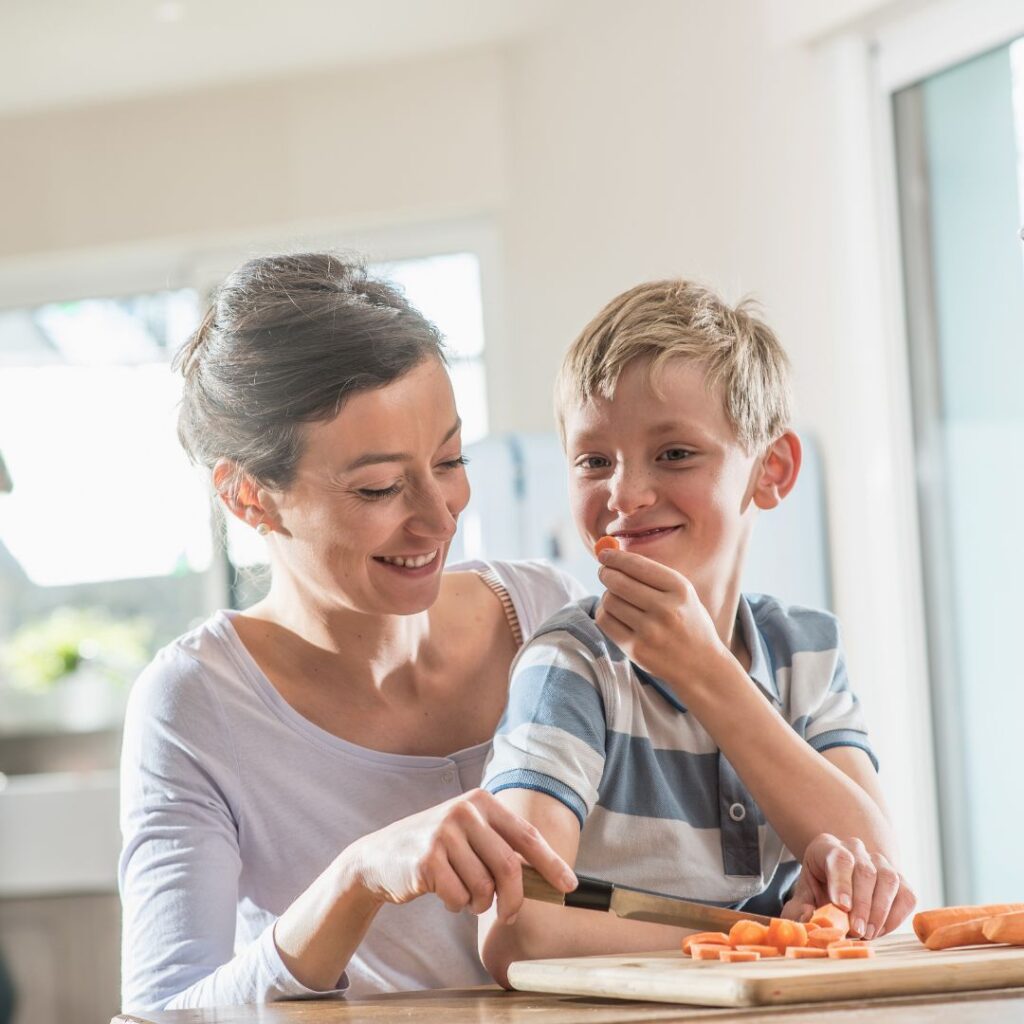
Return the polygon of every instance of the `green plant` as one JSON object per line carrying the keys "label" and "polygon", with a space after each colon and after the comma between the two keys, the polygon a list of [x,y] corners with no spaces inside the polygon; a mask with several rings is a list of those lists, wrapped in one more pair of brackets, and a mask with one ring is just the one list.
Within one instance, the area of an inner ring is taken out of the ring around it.
{"label": "green plant", "polygon": [[28,623],[15,632],[0,650],[0,660],[9,671],[11,684],[25,689],[42,691],[52,687],[87,663],[116,683],[126,684],[150,655],[152,628],[146,619],[116,619],[102,609],[65,607],[56,609],[48,617]]}

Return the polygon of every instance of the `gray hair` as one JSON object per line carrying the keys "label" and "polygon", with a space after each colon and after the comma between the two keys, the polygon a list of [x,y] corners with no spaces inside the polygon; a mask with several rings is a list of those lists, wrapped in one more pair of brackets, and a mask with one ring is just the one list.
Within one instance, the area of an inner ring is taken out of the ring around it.
{"label": "gray hair", "polygon": [[334,418],[350,395],[387,385],[430,357],[444,361],[443,343],[437,328],[423,317],[393,285],[370,277],[360,260],[332,252],[261,256],[240,266],[220,285],[199,328],[175,357],[173,367],[184,375],[184,387],[178,422],[178,436],[190,459],[211,469],[220,458],[233,462],[239,470],[271,489],[284,490],[292,483],[303,449],[303,425]]}

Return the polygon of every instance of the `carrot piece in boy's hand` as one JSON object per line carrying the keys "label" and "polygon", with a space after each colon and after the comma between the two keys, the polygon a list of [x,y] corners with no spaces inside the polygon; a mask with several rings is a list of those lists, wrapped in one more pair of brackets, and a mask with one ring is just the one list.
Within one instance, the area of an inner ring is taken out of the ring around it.
{"label": "carrot piece in boy's hand", "polygon": [[811,918],[811,922],[826,928],[840,928],[844,936],[849,932],[850,926],[849,913],[831,903],[827,903],[817,908]]}
{"label": "carrot piece in boy's hand", "polygon": [[691,956],[696,960],[719,960],[721,952],[730,950],[729,946],[721,944],[709,943],[693,943],[690,948]]}
{"label": "carrot piece in boy's hand", "polygon": [[838,928],[830,928],[820,927],[809,933],[808,942],[810,946],[818,948],[826,948],[834,941],[845,939],[845,932]]}
{"label": "carrot piece in boy's hand", "polygon": [[865,943],[859,943],[850,945],[843,944],[839,945],[835,944],[828,949],[827,956],[832,959],[852,959],[871,958],[875,956],[875,951],[871,946]]}
{"label": "carrot piece in boy's hand", "polygon": [[723,949],[719,955],[719,960],[726,962],[750,962],[760,960],[761,956],[759,952],[750,950],[743,950]]}
{"label": "carrot piece in boy's hand", "polygon": [[802,923],[782,918],[772,918],[768,927],[765,944],[774,945],[783,950],[789,947],[805,947],[808,943],[808,932]]}
{"label": "carrot piece in boy's hand", "polygon": [[797,946],[791,946],[786,948],[785,957],[792,959],[819,958],[828,958],[828,953],[826,949],[810,946],[799,947]]}
{"label": "carrot piece in boy's hand", "polygon": [[726,946],[730,945],[729,938],[724,932],[697,932],[685,937],[681,943],[682,953],[690,955],[692,945],[695,943],[710,944],[716,944]]}
{"label": "carrot piece in boy's hand", "polygon": [[768,926],[752,921],[744,919],[733,924],[729,933],[729,942],[735,948],[741,945],[765,945],[768,931]]}
{"label": "carrot piece in boy's hand", "polygon": [[608,535],[604,535],[595,543],[594,552],[595,556],[599,556],[605,550],[620,550],[620,543],[616,538]]}
{"label": "carrot piece in boy's hand", "polygon": [[738,951],[747,952],[758,952],[762,958],[779,957],[781,954],[778,947],[774,946],[759,944],[743,944],[735,947]]}

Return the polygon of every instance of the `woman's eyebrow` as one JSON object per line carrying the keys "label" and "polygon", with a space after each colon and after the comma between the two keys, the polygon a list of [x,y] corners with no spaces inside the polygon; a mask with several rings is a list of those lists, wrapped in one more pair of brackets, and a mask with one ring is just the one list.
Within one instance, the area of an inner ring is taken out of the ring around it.
{"label": "woman's eyebrow", "polygon": [[[403,452],[367,452],[353,460],[343,468],[343,472],[350,472],[369,465],[392,462],[406,462],[412,460],[412,454]],[[445,435],[441,441],[439,447],[451,439],[459,430],[462,424],[461,418],[457,418],[454,424]]]}

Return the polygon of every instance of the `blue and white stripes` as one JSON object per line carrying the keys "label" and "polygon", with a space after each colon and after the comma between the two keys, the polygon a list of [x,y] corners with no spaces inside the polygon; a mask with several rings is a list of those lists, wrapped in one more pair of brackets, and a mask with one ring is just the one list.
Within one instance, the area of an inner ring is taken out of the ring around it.
{"label": "blue and white stripes", "polygon": [[[482,784],[493,793],[517,787],[543,791],[565,804],[579,819],[582,831],[577,867],[581,872],[699,900],[777,912],[779,898],[795,876],[797,866],[714,741],[665,684],[632,664],[592,621],[597,599],[588,598],[557,613],[527,643],[514,665],[508,704]],[[860,747],[874,761],[857,701],[847,678],[835,619],[826,613],[785,607],[772,598],[750,595],[742,597],[737,620],[752,656],[750,676],[775,708],[819,752],[840,745]]]}

